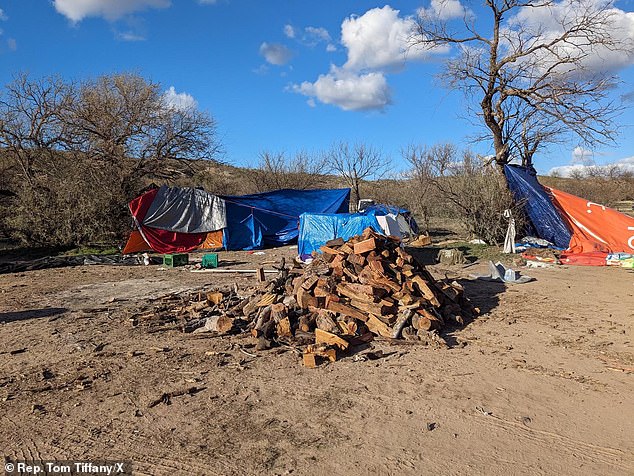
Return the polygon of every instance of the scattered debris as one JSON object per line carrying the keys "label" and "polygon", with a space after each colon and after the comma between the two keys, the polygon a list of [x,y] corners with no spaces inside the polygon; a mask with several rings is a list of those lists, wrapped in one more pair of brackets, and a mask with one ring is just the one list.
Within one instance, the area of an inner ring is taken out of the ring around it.
{"label": "scattered debris", "polygon": [[184,395],[193,395],[205,389],[204,387],[198,387],[194,386],[188,388],[165,393],[164,393],[157,399],[153,401],[148,404],[148,408],[152,408],[162,403],[169,405],[171,404],[171,398]]}
{"label": "scattered debris", "polygon": [[489,268],[492,274],[488,275],[474,275],[475,278],[490,281],[499,281],[507,283],[521,284],[529,282],[534,280],[534,278],[527,276],[520,276],[520,273],[510,268],[506,268],[502,263],[498,262],[494,264],[492,261],[489,261]]}
{"label": "scattered debris", "polygon": [[466,259],[463,252],[458,249],[453,248],[451,249],[443,249],[439,251],[438,259],[441,264],[448,265],[453,265],[462,264],[466,263]]}

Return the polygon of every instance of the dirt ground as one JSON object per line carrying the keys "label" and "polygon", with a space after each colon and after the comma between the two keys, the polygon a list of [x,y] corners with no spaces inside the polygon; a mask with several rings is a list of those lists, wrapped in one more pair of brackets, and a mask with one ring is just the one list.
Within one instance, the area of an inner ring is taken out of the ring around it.
{"label": "dirt ground", "polygon": [[[432,349],[417,345],[371,344],[389,355],[379,360],[358,361],[352,356],[316,369],[305,369],[294,352],[281,348],[250,355],[249,338],[188,335],[176,331],[152,332],[130,326],[124,309],[170,292],[233,283],[253,285],[253,276],[199,274],[180,269],[162,270],[158,267],[86,266],[0,275],[0,447],[9,459],[125,459],[133,462],[135,474],[294,474],[301,475],[344,474],[515,474],[634,475],[634,273],[623,269],[571,267],[521,270],[538,279],[528,284],[510,286],[468,279],[470,274],[487,270],[481,265],[432,270],[436,275],[461,279],[469,296],[484,314],[465,328],[446,337],[452,348]],[[295,253],[295,249],[267,250],[265,255],[222,253],[220,258],[233,266],[249,267]],[[171,398],[171,403],[151,406],[162,394],[194,386],[201,391]]]}

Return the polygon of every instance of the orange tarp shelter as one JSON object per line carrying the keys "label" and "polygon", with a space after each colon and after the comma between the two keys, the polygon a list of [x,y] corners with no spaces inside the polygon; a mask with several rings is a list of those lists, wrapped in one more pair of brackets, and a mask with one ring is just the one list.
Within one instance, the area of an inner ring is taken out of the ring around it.
{"label": "orange tarp shelter", "polygon": [[634,254],[634,218],[628,216],[606,206],[592,202],[559,190],[550,188],[551,198],[572,231],[572,236],[568,250],[573,253],[587,253],[598,252],[611,253],[622,252]]}

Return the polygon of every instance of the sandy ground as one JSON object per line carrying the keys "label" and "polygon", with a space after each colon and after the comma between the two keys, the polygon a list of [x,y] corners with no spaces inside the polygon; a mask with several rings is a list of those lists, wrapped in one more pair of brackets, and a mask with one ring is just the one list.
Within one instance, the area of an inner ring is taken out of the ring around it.
{"label": "sandy ground", "polygon": [[[125,317],[124,309],[170,292],[230,283],[253,284],[253,278],[191,273],[183,269],[161,270],[157,267],[88,266],[0,275],[0,447],[9,459],[128,459],[137,474],[354,474],[541,474],[600,475],[634,474],[634,273],[623,269],[566,267],[522,271],[537,278],[536,282],[512,286],[469,280],[469,274],[486,270],[481,264],[467,268],[433,269],[436,274],[462,279],[471,298],[484,314],[464,329],[446,336],[452,348],[436,350],[416,345],[372,344],[390,355],[379,360],[355,361],[352,356],[316,369],[304,369],[295,353],[282,348],[248,356],[248,338],[217,338],[133,328]],[[225,252],[220,257],[234,266],[249,267],[284,255],[291,256],[294,250],[278,249],[261,256]],[[171,403],[148,407],[164,393],[194,386],[202,391],[171,398]]]}

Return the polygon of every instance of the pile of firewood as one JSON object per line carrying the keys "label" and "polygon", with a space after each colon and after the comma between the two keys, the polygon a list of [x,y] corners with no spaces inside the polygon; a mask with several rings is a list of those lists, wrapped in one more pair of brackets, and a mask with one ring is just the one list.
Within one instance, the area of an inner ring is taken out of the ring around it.
{"label": "pile of firewood", "polygon": [[[282,263],[276,276],[244,297],[235,288],[191,295],[161,309],[162,323],[171,323],[186,332],[213,332],[219,334],[249,334],[254,338],[257,350],[263,350],[280,343],[303,349],[304,365],[314,367],[321,359],[336,360],[338,355],[356,345],[366,343],[378,336],[385,339],[404,339],[442,346],[444,342],[438,333],[445,325],[461,326],[478,312],[465,297],[461,285],[456,282],[448,283],[437,281],[404,250],[397,239],[380,235],[367,228],[362,235],[353,237],[346,242],[342,239],[332,240],[322,247],[311,263],[302,267],[288,268]],[[136,320],[151,320],[152,309],[136,315]]]}

